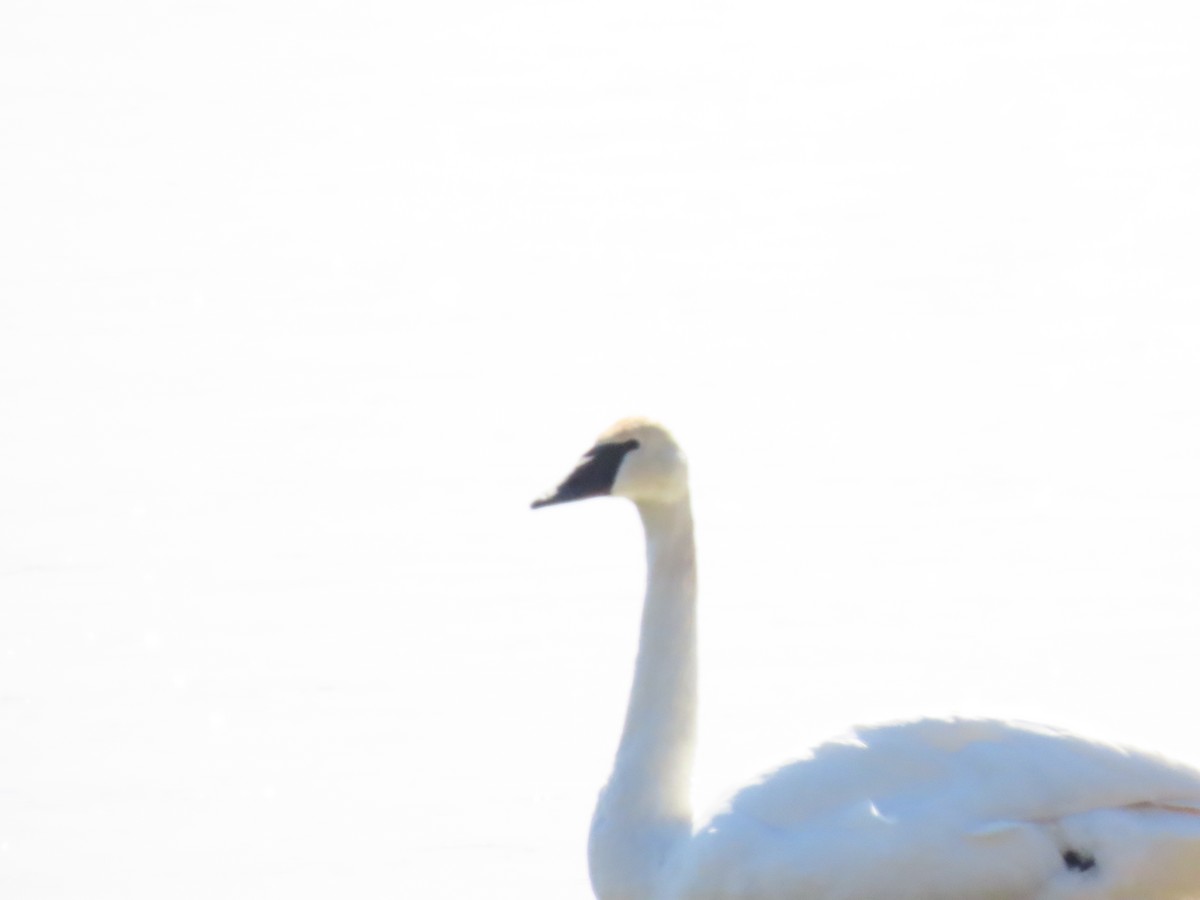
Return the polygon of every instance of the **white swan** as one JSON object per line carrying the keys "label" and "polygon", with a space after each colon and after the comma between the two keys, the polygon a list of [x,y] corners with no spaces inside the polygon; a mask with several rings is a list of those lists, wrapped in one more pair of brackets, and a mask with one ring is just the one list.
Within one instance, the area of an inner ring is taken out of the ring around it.
{"label": "white swan", "polygon": [[648,561],[647,586],[632,694],[612,774],[597,803],[589,838],[589,866],[593,889],[600,900],[802,900],[1044,900],[1200,898],[1200,772],[1154,756],[1033,726],[986,720],[926,720],[859,730],[848,738],[823,745],[742,790],[714,818],[693,828],[689,792],[696,718],[695,561],[686,462],[677,444],[663,427],[644,420],[626,420],[606,431],[557,490],[533,503],[542,506],[611,493],[634,501],[644,523]]}

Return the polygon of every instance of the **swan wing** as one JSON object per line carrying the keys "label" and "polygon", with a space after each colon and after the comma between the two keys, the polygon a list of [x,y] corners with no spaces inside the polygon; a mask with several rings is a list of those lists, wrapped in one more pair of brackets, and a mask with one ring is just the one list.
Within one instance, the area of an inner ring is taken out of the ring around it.
{"label": "swan wing", "polygon": [[931,719],[858,730],[845,738],[827,743],[740,791],[716,816],[700,827],[681,858],[668,896],[696,899],[813,898],[825,900],[921,900],[1115,898],[1126,900],[1200,896],[1200,772],[1156,756],[1038,726],[991,720]]}

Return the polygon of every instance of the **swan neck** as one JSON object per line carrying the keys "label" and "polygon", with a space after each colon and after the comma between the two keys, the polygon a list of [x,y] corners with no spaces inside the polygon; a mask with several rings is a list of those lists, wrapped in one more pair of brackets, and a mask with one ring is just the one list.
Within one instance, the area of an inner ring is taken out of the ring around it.
{"label": "swan neck", "polygon": [[671,505],[644,505],[638,508],[646,531],[647,559],[647,583],[633,687],[618,756],[618,763],[640,768],[654,783],[643,798],[646,814],[690,820],[690,784],[696,724],[696,569],[692,517],[688,502]]}
{"label": "swan neck", "polygon": [[[594,884],[600,897],[625,896],[635,882],[641,889],[654,883],[674,846],[691,836],[690,790],[696,727],[696,567],[692,517],[688,498],[672,504],[638,504],[646,536],[647,584],[632,691],[612,775],[600,799],[593,822],[589,853]],[[619,888],[609,882],[613,877],[624,884]]]}

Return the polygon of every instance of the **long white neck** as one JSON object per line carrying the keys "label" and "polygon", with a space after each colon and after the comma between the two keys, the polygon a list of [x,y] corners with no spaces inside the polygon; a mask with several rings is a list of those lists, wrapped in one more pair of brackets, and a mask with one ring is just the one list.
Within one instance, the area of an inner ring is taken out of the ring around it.
{"label": "long white neck", "polygon": [[589,845],[589,864],[594,891],[603,900],[641,900],[654,897],[656,883],[672,850],[691,835],[690,787],[696,727],[696,576],[693,526],[689,500],[685,497],[674,504],[639,504],[647,545],[647,585],[634,680],[624,728],[610,780],[601,795],[593,819]]}

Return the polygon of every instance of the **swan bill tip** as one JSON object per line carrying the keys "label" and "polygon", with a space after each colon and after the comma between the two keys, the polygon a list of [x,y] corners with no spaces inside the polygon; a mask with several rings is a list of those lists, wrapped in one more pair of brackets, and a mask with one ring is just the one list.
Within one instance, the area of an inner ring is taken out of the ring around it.
{"label": "swan bill tip", "polygon": [[557,505],[579,499],[584,499],[584,497],[575,493],[561,488],[550,492],[533,500],[529,507],[534,510],[548,506]]}

